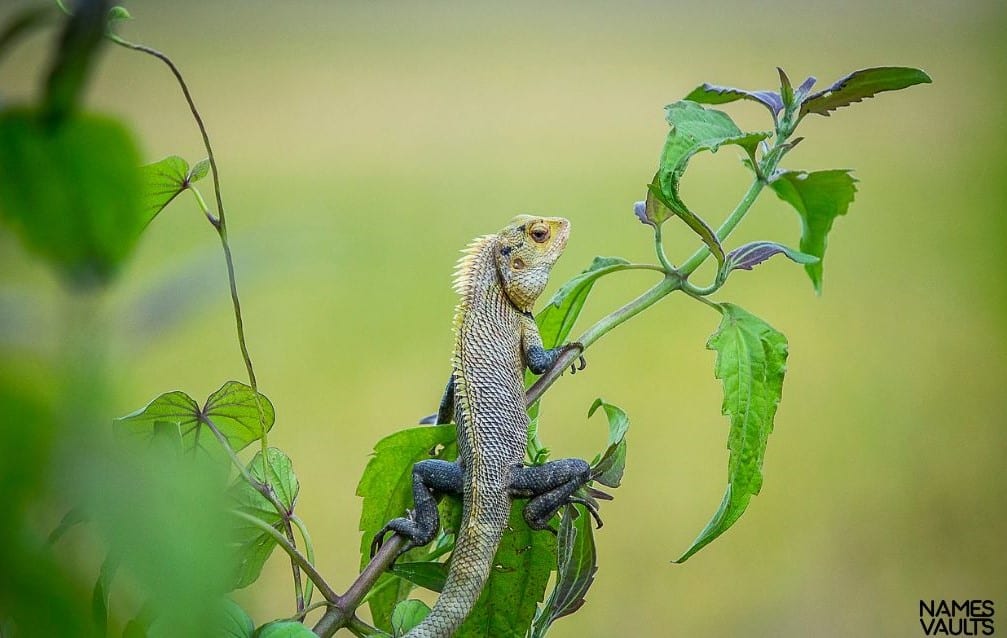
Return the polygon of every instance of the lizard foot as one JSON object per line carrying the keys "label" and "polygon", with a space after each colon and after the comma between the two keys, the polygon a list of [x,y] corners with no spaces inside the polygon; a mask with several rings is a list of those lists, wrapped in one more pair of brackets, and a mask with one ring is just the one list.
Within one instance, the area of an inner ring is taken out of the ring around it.
{"label": "lizard foot", "polygon": [[[370,547],[370,557],[373,558],[384,544],[387,539],[389,531],[401,535],[409,539],[405,546],[398,553],[399,556],[409,550],[425,543],[419,543],[415,533],[415,522],[410,518],[402,517],[394,519],[384,526],[373,538]],[[413,513],[409,512],[409,516],[411,517]]]}

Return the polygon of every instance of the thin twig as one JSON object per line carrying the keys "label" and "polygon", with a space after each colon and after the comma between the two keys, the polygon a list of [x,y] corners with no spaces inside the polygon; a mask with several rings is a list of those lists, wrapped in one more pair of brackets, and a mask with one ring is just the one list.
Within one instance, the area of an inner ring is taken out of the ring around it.
{"label": "thin twig", "polygon": [[[292,532],[290,521],[290,513],[285,505],[279,500],[271,486],[258,481],[248,470],[241,461],[223,434],[208,416],[202,415],[199,420],[209,428],[228,455],[232,463],[246,481],[271,503],[281,517],[284,524],[286,536],[281,544],[290,556],[292,567],[295,571],[295,584],[300,583],[300,569],[303,569],[325,598],[330,601],[338,600],[338,596],[306,558],[296,549],[296,545],[292,538]],[[299,590],[297,613],[304,612],[303,592]],[[305,563],[311,568],[304,568]]]}
{"label": "thin twig", "polygon": [[[254,367],[246,344],[240,301],[238,296],[233,258],[227,237],[226,217],[222,199],[218,169],[207,130],[186,83],[179,69],[166,54],[147,46],[131,42],[113,33],[109,33],[107,37],[113,42],[123,47],[150,55],[164,63],[170,70],[176,79],[180,87],[201,135],[211,170],[213,186],[217,208],[217,216],[203,208],[207,218],[218,234],[223,248],[239,348],[245,365],[249,384],[253,391],[261,428],[260,444],[264,467],[268,469],[270,465],[268,457],[268,441],[266,432],[264,411],[260,401]],[[296,604],[299,612],[304,610],[304,598],[300,574],[296,565],[292,561],[291,566],[294,583]],[[294,542],[293,532],[288,519],[284,516],[286,534],[290,542]],[[282,515],[284,510],[278,510]]]}
{"label": "thin twig", "polygon": [[270,535],[277,543],[304,571],[307,576],[315,583],[323,597],[331,603],[338,603],[340,599],[339,595],[332,590],[321,575],[307,559],[293,546],[289,542],[282,533],[271,525],[255,516],[239,510],[231,510],[234,515],[245,520]]}

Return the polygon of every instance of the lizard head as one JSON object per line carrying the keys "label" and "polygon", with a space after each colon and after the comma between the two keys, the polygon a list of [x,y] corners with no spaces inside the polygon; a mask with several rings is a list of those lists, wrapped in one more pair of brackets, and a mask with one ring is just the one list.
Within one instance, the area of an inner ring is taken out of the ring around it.
{"label": "lizard head", "polygon": [[497,267],[505,294],[519,310],[530,311],[535,301],[545,288],[551,269],[565,248],[570,232],[569,220],[557,217],[540,217],[520,214],[498,233],[496,252]]}

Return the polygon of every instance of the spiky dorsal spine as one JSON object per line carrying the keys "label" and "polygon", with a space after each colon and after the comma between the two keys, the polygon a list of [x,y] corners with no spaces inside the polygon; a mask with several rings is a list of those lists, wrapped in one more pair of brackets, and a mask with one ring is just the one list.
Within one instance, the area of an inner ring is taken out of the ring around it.
{"label": "spiky dorsal spine", "polygon": [[[454,312],[453,325],[455,341],[452,358],[452,368],[457,371],[464,368],[463,356],[464,347],[462,326],[468,313],[472,311],[479,302],[479,297],[485,292],[484,286],[495,278],[494,250],[498,236],[494,234],[488,234],[476,238],[462,250],[454,272],[453,288],[460,298]],[[455,396],[456,408],[467,414],[469,410],[464,375],[458,374],[455,378]]]}

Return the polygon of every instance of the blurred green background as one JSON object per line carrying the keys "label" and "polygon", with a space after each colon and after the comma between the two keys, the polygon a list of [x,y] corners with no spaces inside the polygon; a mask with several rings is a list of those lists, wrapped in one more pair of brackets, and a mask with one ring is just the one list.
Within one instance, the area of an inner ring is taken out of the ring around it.
{"label": "blurred green background", "polygon": [[[555,636],[917,636],[919,598],[990,598],[1007,610],[1007,442],[1005,341],[1004,101],[1007,13],[1004,3],[870,2],[842,3],[468,3],[138,2],[126,4],[136,19],[120,29],[127,38],[167,51],[184,72],[216,145],[249,342],[262,389],[278,409],[271,442],[291,454],[302,485],[298,510],[313,532],[321,570],[340,591],[356,576],[359,506],[353,490],[375,441],[434,409],[447,374],[454,300],[449,278],[459,250],[474,236],[495,230],[520,211],[567,216],[573,223],[572,240],[554,275],[553,288],[600,254],[652,261],[650,232],[631,213],[655,167],[666,129],[661,108],[704,81],[772,89],[778,64],[797,82],[813,73],[822,87],[857,67],[892,65],[923,67],[935,81],[802,123],[805,142],[783,162],[788,168],[854,168],[862,182],[848,217],[837,220],[825,263],[825,295],[816,298],[802,269],[780,258],[735,277],[716,297],[738,303],[788,335],[791,346],[788,374],[765,465],[766,484],[738,526],[682,566],[670,564],[707,522],[725,489],[727,425],[705,341],[719,321],[709,309],[678,294],[609,335],[590,350],[587,373],[562,379],[546,396],[543,439],[557,456],[592,456],[605,442],[605,425],[584,418],[596,395],[622,406],[632,417],[628,471],[598,535],[600,571],[585,608],[554,626]],[[190,199],[183,197],[157,217],[101,309],[112,343],[112,416],[127,413],[170,388],[203,398],[229,378],[243,379],[217,238]],[[204,152],[184,102],[166,68],[146,56],[108,47],[88,94],[89,107],[120,115],[135,128],[148,161],[178,153],[194,163]],[[68,317],[59,281],[0,227],[0,365],[7,376],[43,377]],[[749,179],[733,149],[696,158],[684,181],[684,199],[715,224],[740,199]],[[0,97],[13,102],[35,96],[51,36],[35,36],[0,64]],[[289,566],[277,551],[259,584],[237,596],[258,622],[293,613]],[[767,192],[731,242],[771,238],[797,245],[798,216]],[[652,274],[617,274],[598,285],[578,329],[645,289]],[[668,252],[679,262],[697,245],[683,225],[668,223]],[[748,103],[726,107],[743,128],[769,128],[764,108]],[[24,1],[0,8],[1,21]]]}

